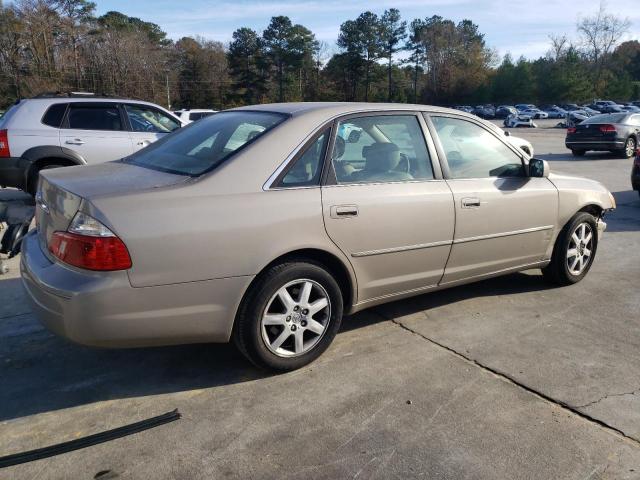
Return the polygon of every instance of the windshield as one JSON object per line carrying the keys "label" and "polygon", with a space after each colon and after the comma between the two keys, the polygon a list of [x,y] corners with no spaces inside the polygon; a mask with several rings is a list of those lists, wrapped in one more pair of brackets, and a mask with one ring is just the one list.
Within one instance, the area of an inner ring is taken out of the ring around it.
{"label": "windshield", "polygon": [[583,121],[582,124],[605,123],[622,123],[622,122],[628,114],[624,113],[625,114],[607,114],[597,115]]}
{"label": "windshield", "polygon": [[286,114],[240,111],[229,111],[205,118],[153,144],[130,157],[126,158],[124,162],[144,167],[182,175],[199,176],[213,169],[236,152],[266,133],[286,119]]}

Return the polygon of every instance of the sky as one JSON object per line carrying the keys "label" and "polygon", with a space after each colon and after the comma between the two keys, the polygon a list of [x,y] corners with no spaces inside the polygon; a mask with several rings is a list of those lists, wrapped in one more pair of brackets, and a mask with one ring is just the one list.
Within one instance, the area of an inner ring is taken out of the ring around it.
{"label": "sky", "polygon": [[[334,48],[341,23],[367,10],[380,14],[387,8],[398,8],[405,20],[439,15],[457,22],[467,18],[478,24],[489,47],[495,48],[500,56],[510,52],[515,59],[522,55],[532,60],[545,54],[549,47],[549,36],[565,34],[570,38],[576,38],[576,23],[579,18],[593,14],[598,10],[600,0],[473,0],[208,0],[95,0],[98,15],[113,10],[159,24],[172,40],[187,36],[197,36],[228,43],[235,28],[247,26],[261,33],[273,15],[287,15],[296,23],[302,24],[314,32],[317,38],[328,43],[330,48]],[[625,39],[640,39],[640,0],[606,4],[608,11],[631,21],[631,28]]]}

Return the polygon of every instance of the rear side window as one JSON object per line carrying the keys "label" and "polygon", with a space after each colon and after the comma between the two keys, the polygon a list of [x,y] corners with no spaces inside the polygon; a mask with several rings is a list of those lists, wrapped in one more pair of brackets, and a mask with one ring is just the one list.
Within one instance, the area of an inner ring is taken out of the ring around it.
{"label": "rear side window", "polygon": [[42,119],[42,123],[49,126],[56,128],[60,128],[65,113],[68,105],[67,103],[58,103],[50,106],[45,113]]}
{"label": "rear side window", "polygon": [[94,104],[84,104],[80,103],[70,105],[68,116],[68,128],[72,129],[117,131],[123,129],[121,118],[118,106],[114,103],[98,105]]}
{"label": "rear side window", "polygon": [[280,187],[289,187],[310,186],[319,185],[322,163],[325,153],[329,137],[330,130],[326,129],[323,133],[310,143],[289,169],[280,182],[275,186]]}
{"label": "rear side window", "polygon": [[232,111],[220,113],[197,122],[155,143],[124,160],[125,162],[152,169],[183,175],[198,176],[212,170],[235,153],[261,136],[285,120],[287,116],[282,114],[262,112]]}

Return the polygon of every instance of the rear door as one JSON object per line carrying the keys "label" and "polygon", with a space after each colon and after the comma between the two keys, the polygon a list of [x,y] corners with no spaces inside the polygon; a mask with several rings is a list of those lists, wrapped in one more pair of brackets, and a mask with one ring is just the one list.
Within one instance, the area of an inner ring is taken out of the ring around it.
{"label": "rear door", "polygon": [[62,147],[71,149],[79,154],[88,164],[99,163],[119,159],[132,154],[131,140],[128,133],[118,104],[114,102],[71,102],[60,133],[60,143]]}
{"label": "rear door", "polygon": [[124,109],[130,129],[130,136],[134,151],[139,150],[156,141],[164,136],[180,127],[180,123],[175,119],[158,109],[150,106],[139,104],[125,104]]}
{"label": "rear door", "polygon": [[322,188],[323,214],[328,235],[352,262],[358,281],[358,301],[362,302],[403,292],[419,291],[436,285],[442,276],[451,245],[454,225],[454,211],[451,191],[442,178],[439,166],[431,160],[435,158],[431,140],[425,141],[424,120],[413,112],[385,113],[352,115],[338,121],[334,129],[336,133],[330,156],[331,160],[329,179]]}
{"label": "rear door", "polygon": [[456,223],[453,244],[442,282],[447,283],[494,273],[539,262],[544,259],[553,234],[558,214],[558,191],[547,178],[532,178],[527,175],[521,155],[485,126],[466,118],[432,114],[430,119],[439,153],[445,160],[447,182],[453,193],[456,216]]}

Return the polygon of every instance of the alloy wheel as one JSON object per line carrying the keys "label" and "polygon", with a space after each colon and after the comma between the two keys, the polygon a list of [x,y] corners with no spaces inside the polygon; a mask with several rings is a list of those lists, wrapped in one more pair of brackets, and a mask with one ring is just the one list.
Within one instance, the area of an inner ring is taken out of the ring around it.
{"label": "alloy wheel", "polygon": [[589,264],[591,260],[593,249],[593,231],[591,226],[588,222],[583,222],[578,225],[573,232],[570,238],[569,245],[567,251],[567,266],[569,271],[572,275],[577,276],[581,274]]}
{"label": "alloy wheel", "polygon": [[628,158],[632,157],[635,152],[635,143],[633,139],[634,138],[629,138],[626,143],[625,146],[625,153],[627,158]]}
{"label": "alloy wheel", "polygon": [[290,357],[299,356],[306,353],[315,347],[326,332],[331,316],[331,304],[329,296],[324,287],[317,282],[309,279],[298,279],[290,282],[278,289],[268,302],[261,319],[261,332],[263,341],[269,350],[276,355],[283,357]]}

